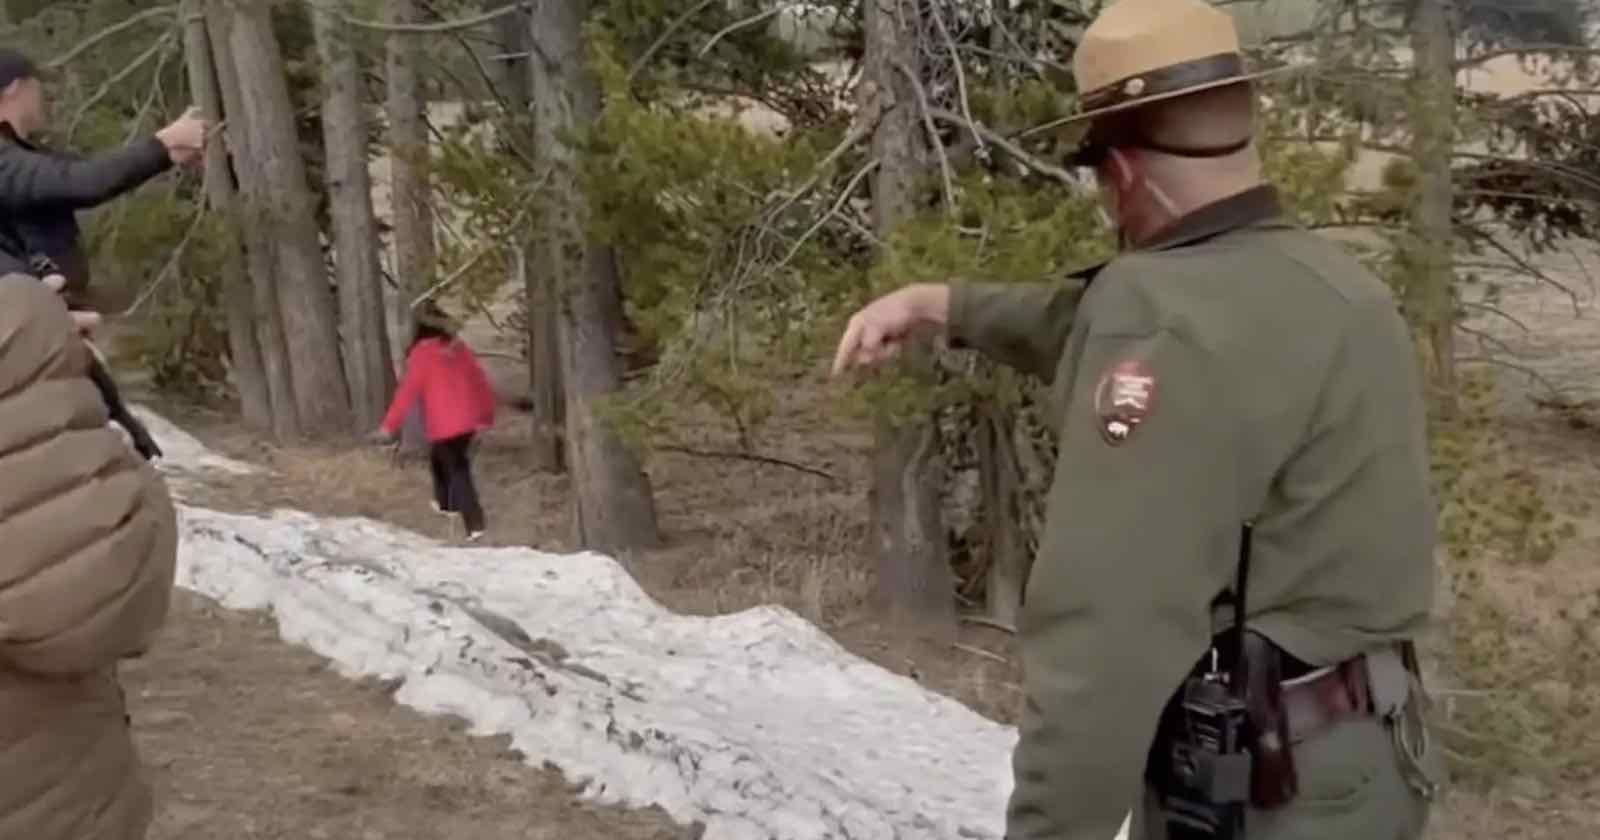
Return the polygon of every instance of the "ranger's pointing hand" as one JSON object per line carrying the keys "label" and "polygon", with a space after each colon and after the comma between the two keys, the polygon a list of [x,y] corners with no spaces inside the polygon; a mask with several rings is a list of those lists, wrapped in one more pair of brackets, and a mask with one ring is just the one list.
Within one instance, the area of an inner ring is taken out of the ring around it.
{"label": "ranger's pointing hand", "polygon": [[947,322],[949,306],[949,287],[942,284],[914,284],[880,297],[853,315],[849,322],[838,346],[831,374],[836,377],[850,367],[874,366],[894,358],[898,353],[904,339],[914,328],[924,325],[944,326]]}

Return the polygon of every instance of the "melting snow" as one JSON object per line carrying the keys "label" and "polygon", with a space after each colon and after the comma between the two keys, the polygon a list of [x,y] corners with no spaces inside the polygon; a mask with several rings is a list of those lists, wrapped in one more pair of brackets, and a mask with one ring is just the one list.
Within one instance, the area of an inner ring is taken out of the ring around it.
{"label": "melting snow", "polygon": [[[845,651],[814,626],[783,608],[761,608],[715,618],[677,616],[655,602],[612,559],[594,554],[556,555],[525,549],[451,547],[372,520],[322,518],[287,510],[262,518],[182,505],[179,584],[233,608],[271,609],[284,639],[325,655],[345,674],[397,681],[396,700],[426,712],[459,715],[480,735],[507,734],[529,762],[554,764],[595,800],[638,806],[659,805],[680,822],[704,821],[708,840],[844,838],[1000,838],[1017,732]],[[179,481],[200,472],[252,472],[251,466],[220,457],[154,414],[139,412],[168,454],[161,467]]]}

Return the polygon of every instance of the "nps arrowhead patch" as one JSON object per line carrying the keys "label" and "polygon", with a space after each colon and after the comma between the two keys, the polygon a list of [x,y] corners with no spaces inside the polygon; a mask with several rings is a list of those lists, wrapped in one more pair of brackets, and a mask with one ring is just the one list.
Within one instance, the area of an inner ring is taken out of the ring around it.
{"label": "nps arrowhead patch", "polygon": [[1109,445],[1118,446],[1126,442],[1153,411],[1155,401],[1157,380],[1144,362],[1137,359],[1124,359],[1112,365],[1102,374],[1095,392],[1094,404],[1102,436]]}

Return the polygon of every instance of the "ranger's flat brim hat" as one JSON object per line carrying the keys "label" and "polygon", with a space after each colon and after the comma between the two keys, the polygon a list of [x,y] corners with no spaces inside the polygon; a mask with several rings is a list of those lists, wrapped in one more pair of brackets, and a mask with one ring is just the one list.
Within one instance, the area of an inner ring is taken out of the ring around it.
{"label": "ranger's flat brim hat", "polygon": [[1233,16],[1203,0],[1118,0],[1103,11],[1086,30],[1074,54],[1071,81],[1055,77],[1058,82],[1072,81],[1079,93],[1076,113],[1029,130],[1028,134],[1049,131],[1080,135],[1094,119],[1212,89],[1250,81],[1301,68],[1297,65],[1253,70],[1247,66]]}

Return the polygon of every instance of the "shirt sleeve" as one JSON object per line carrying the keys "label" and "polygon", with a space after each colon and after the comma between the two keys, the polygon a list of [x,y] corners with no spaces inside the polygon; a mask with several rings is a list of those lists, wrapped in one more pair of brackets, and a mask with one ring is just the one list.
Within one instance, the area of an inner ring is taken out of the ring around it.
{"label": "shirt sleeve", "polygon": [[1021,640],[1027,678],[1027,702],[1014,759],[1015,787],[1008,807],[1009,840],[1109,840],[1142,795],[1144,766],[1163,706],[1210,645],[1210,604],[1232,581],[1243,519],[1237,483],[1237,424],[1219,360],[1176,333],[1158,330],[1146,334],[1090,335],[1081,356],[1061,434],[1047,527],[1027,590]]}
{"label": "shirt sleeve", "polygon": [[954,347],[975,349],[994,360],[1049,381],[1053,378],[1087,283],[1080,277],[1062,281],[1043,283],[952,283],[947,331]]}
{"label": "shirt sleeve", "polygon": [[402,377],[388,410],[380,425],[383,430],[392,435],[398,433],[405,419],[407,413],[420,395],[422,384],[426,374],[427,360],[414,348],[406,361]]}
{"label": "shirt sleeve", "polygon": [[172,167],[171,158],[163,144],[152,136],[115,151],[84,159],[34,151],[14,145],[0,155],[0,206],[19,213],[44,204],[71,209],[89,208],[110,200],[140,185]]}

